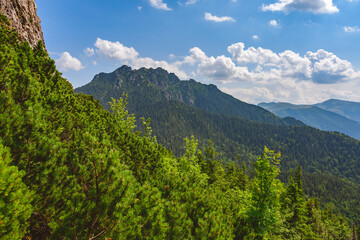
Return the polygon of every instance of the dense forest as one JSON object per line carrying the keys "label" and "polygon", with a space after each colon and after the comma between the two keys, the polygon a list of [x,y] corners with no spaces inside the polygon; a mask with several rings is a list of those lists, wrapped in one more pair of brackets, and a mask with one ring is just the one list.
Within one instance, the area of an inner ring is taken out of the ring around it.
{"label": "dense forest", "polygon": [[[282,153],[281,171],[287,172],[301,164],[306,177],[315,181],[306,181],[304,185],[305,192],[312,196],[321,197],[324,203],[335,203],[335,210],[343,214],[352,221],[359,222],[360,207],[359,205],[360,185],[359,173],[360,169],[360,145],[359,141],[342,134],[321,131],[307,126],[293,119],[282,119],[259,107],[242,102],[222,92],[213,85],[204,85],[193,80],[181,81],[174,75],[162,69],[145,69],[133,70],[129,67],[123,66],[110,74],[100,73],[88,84],[74,90],[94,96],[106,109],[110,109],[111,98],[119,98],[125,95],[128,96],[128,111],[138,116],[138,122],[144,122],[140,117],[150,118],[153,132],[157,137],[158,142],[175,153],[175,157],[184,154],[183,139],[192,135],[198,137],[200,146],[206,146],[208,139],[211,139],[224,162],[235,162],[240,165],[245,162],[250,170],[257,156],[261,154],[265,145],[274,150]],[[350,181],[354,187],[345,196],[338,186],[344,186],[346,181]],[[330,176],[335,184],[327,185],[328,191],[324,190],[322,179],[328,179]],[[324,192],[332,192],[326,198]]]}
{"label": "dense forest", "polygon": [[112,100],[110,112],[105,110],[93,97],[74,93],[72,86],[56,69],[55,65],[44,50],[41,42],[32,50],[27,42],[19,43],[16,32],[11,30],[5,17],[0,16],[0,169],[1,173],[0,188],[0,239],[7,239],[304,239],[356,239],[356,228],[341,216],[334,214],[331,204],[323,208],[317,199],[304,197],[301,167],[289,174],[287,183],[283,184],[278,178],[280,171],[280,154],[265,148],[253,164],[253,171],[249,175],[245,164],[239,165],[232,163],[223,165],[211,142],[204,147],[198,147],[198,141],[193,137],[185,138],[183,155],[176,157],[158,142],[146,120],[142,132],[135,127],[135,117],[127,112],[125,99]]}

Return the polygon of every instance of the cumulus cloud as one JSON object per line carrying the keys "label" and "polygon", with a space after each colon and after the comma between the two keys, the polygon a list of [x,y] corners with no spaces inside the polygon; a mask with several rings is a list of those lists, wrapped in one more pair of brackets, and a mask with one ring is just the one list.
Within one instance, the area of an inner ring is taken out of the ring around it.
{"label": "cumulus cloud", "polygon": [[360,32],[360,27],[358,26],[352,26],[354,27],[349,26],[345,26],[344,29],[345,32],[350,33]]}
{"label": "cumulus cloud", "polygon": [[217,83],[221,89],[245,101],[256,103],[263,101],[291,101],[295,103],[311,103],[332,98],[338,98],[352,100],[360,100],[358,93],[360,89],[360,73],[355,70],[350,62],[340,58],[333,53],[320,49],[314,52],[310,51],[303,55],[289,50],[278,52],[259,47],[245,47],[244,43],[240,42],[230,45],[224,55],[216,56],[211,56],[198,47],[192,47],[186,57],[177,57],[173,59],[174,55],[169,55],[169,61],[160,61],[147,57],[142,57],[134,48],[125,46],[118,42],[112,42],[98,38],[95,44],[95,53],[101,54],[122,64],[126,64],[136,69],[143,67],[150,68],[162,68],[177,75],[182,79],[186,79],[190,76],[198,80],[205,82]]}
{"label": "cumulus cloud", "polygon": [[278,53],[268,49],[250,47],[246,49],[244,43],[241,42],[230,45],[227,49],[230,57],[224,55],[218,56],[209,56],[197,46],[189,50],[190,54],[181,61],[177,63],[177,67],[188,65],[196,68],[195,76],[223,83],[235,83],[246,82],[254,84],[272,84],[290,80],[297,83],[306,82],[310,82],[321,85],[341,83],[356,79],[360,79],[360,73],[355,71],[350,62],[339,58],[334,54],[321,49],[315,52],[308,52],[303,57],[298,53],[288,50]]}
{"label": "cumulus cloud", "polygon": [[150,5],[155,8],[158,9],[162,10],[171,11],[172,9],[168,7],[166,3],[163,2],[163,0],[149,0]]}
{"label": "cumulus cloud", "polygon": [[257,40],[261,38],[257,35],[253,35],[252,38],[253,40]]}
{"label": "cumulus cloud", "polygon": [[89,57],[93,56],[95,53],[94,49],[93,48],[89,48],[89,47],[85,49],[84,48],[84,53]]}
{"label": "cumulus cloud", "polygon": [[127,64],[136,69],[143,67],[150,68],[156,68],[160,67],[170,72],[175,73],[179,77],[184,79],[188,78],[187,74],[179,68],[179,62],[169,63],[165,61],[157,61],[147,57],[143,58],[139,57],[139,53],[132,47],[127,47],[119,42],[114,42],[98,38],[94,44],[97,49],[94,51],[98,54],[100,54],[110,59],[115,59],[123,64]]}
{"label": "cumulus cloud", "polygon": [[137,58],[139,54],[134,48],[130,47],[126,47],[122,44],[119,42],[113,42],[109,41],[98,38],[97,39],[94,46],[97,47],[96,53],[104,55],[110,58],[121,60],[130,60],[135,59]]}
{"label": "cumulus cloud", "polygon": [[306,80],[321,83],[328,83],[339,82],[347,79],[351,79],[359,76],[359,73],[354,70],[350,62],[341,59],[334,54],[321,49],[316,52],[307,52],[306,56],[301,56],[297,53],[288,50],[280,53],[276,53],[268,49],[250,47],[246,50],[244,44],[240,42],[232,45],[228,47],[228,52],[232,55],[232,59],[241,65],[248,64],[256,64],[264,70],[262,72],[267,71],[269,75],[284,77],[289,77],[300,80]]}
{"label": "cumulus cloud", "polygon": [[275,20],[271,20],[268,22],[269,26],[275,27],[279,27],[279,25],[277,21]]}
{"label": "cumulus cloud", "polygon": [[60,56],[60,58],[55,61],[56,65],[60,70],[65,72],[70,70],[77,71],[78,71],[84,68],[81,62],[76,58],[71,56],[70,53],[66,52],[63,52]]}
{"label": "cumulus cloud", "polygon": [[205,79],[218,82],[221,86],[222,90],[237,97],[242,100],[253,103],[257,103],[263,101],[290,101],[300,103],[312,103],[322,101],[331,98],[338,98],[352,100],[360,100],[360,96],[356,93],[360,90],[360,72],[355,71],[352,66],[347,60],[341,59],[334,54],[321,49],[315,52],[308,51],[304,56],[289,50],[277,53],[269,49],[250,47],[246,49],[244,43],[239,42],[228,47],[228,52],[232,57],[222,56],[209,56],[199,48],[191,48],[189,56],[185,57],[182,64],[188,64],[196,67],[195,78]]}
{"label": "cumulus cloud", "polygon": [[312,12],[316,14],[331,14],[339,12],[339,9],[334,5],[333,4],[332,0],[279,0],[275,3],[267,5],[263,5],[262,8],[263,11],[281,11],[287,13],[293,11],[305,11]]}
{"label": "cumulus cloud", "polygon": [[221,22],[235,22],[235,19],[231,17],[227,16],[220,17],[213,15],[210,13],[206,12],[204,18],[206,21]]}

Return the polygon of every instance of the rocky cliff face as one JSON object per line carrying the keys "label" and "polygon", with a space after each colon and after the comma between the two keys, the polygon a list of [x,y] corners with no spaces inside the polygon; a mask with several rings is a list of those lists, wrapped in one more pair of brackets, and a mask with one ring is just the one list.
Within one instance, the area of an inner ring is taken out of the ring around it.
{"label": "rocky cliff face", "polygon": [[36,45],[39,40],[44,42],[43,33],[41,27],[41,21],[37,14],[37,7],[34,0],[0,0],[0,8],[1,14],[5,15],[9,20],[13,28],[15,28],[19,35],[20,41],[28,41],[32,47]]}

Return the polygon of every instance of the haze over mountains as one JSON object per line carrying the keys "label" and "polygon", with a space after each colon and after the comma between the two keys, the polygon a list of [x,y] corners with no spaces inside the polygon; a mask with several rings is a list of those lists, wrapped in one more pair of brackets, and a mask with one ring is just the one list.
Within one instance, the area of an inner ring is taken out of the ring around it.
{"label": "haze over mountains", "polygon": [[332,99],[322,103],[311,105],[296,105],[288,103],[261,103],[258,105],[268,110],[281,117],[293,117],[312,127],[327,131],[337,131],[348,135],[356,139],[360,139],[360,103]]}

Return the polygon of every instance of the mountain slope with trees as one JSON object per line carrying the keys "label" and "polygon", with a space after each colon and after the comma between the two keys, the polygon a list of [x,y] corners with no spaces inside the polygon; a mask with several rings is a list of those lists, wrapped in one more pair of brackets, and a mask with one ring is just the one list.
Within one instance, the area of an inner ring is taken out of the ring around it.
{"label": "mountain slope with trees", "polygon": [[233,164],[222,166],[221,162],[215,159],[217,155],[210,143],[207,148],[200,150],[194,137],[185,140],[185,153],[177,158],[159,144],[146,123],[143,132],[135,131],[135,118],[125,110],[126,103],[121,99],[112,101],[109,113],[93,97],[74,93],[72,86],[56,69],[55,65],[44,50],[41,41],[32,49],[27,42],[20,43],[16,33],[10,28],[7,19],[0,14],[0,162],[1,166],[0,193],[0,238],[9,239],[209,239],[350,239],[352,230],[344,218],[336,214],[328,207],[322,209],[316,199],[305,199],[302,188],[301,168],[297,170],[286,185],[278,180],[280,155],[265,148],[254,164],[254,173],[250,179],[246,174],[246,169]]}
{"label": "mountain slope with trees", "polygon": [[[181,143],[183,138],[193,134],[205,141],[211,138],[224,154],[228,157],[234,153],[245,149],[256,155],[260,154],[263,146],[266,145],[273,149],[281,151],[283,156],[283,169],[295,168],[300,162],[306,172],[315,172],[330,173],[337,176],[346,177],[360,183],[360,178],[358,177],[360,156],[360,142],[340,134],[324,132],[305,126],[289,126],[281,124],[271,124],[274,115],[270,115],[269,121],[264,118],[264,122],[254,121],[217,112],[204,111],[203,109],[209,109],[216,108],[212,101],[202,101],[202,110],[193,105],[194,97],[202,94],[193,94],[190,102],[184,101],[184,94],[179,94],[177,98],[169,96],[177,95],[168,92],[180,92],[182,88],[175,87],[181,85],[174,74],[170,74],[162,69],[149,69],[131,70],[128,66],[124,66],[109,74],[102,73],[95,76],[92,82],[74,91],[80,92],[94,96],[107,109],[109,105],[108,100],[112,98],[118,98],[127,93],[128,99],[128,110],[136,115],[151,119],[154,133],[158,137],[159,142],[172,149],[177,154],[181,154]],[[187,86],[187,92],[196,92],[199,87],[219,90],[214,86],[201,84],[191,80],[189,81],[179,81]],[[250,106],[234,110],[248,116],[253,112],[246,112],[254,106]],[[265,112],[261,109],[260,113]]]}
{"label": "mountain slope with trees", "polygon": [[139,96],[139,99],[129,98],[129,109],[134,110],[139,106],[146,103],[145,101],[156,102],[164,100],[175,100],[208,112],[233,116],[255,121],[280,125],[304,125],[304,124],[291,118],[282,119],[268,111],[255,105],[248,104],[220,91],[214,84],[207,85],[199,83],[192,79],[188,81],[182,81],[174,74],[160,68],[156,69],[150,69],[142,68],[138,70],[133,70],[129,67],[125,65],[108,74],[102,73],[96,75],[90,84],[77,88],[75,92],[91,93],[105,108],[109,109],[109,103],[112,98],[120,98],[124,92],[130,96]]}
{"label": "mountain slope with trees", "polygon": [[[322,174],[332,176],[342,185],[342,178],[346,178],[355,184],[355,190],[349,194],[344,203],[335,208],[353,219],[357,218],[351,213],[360,213],[360,209],[356,202],[359,194],[359,163],[360,145],[359,141],[338,133],[325,132],[306,126],[289,126],[278,124],[263,123],[232,116],[205,111],[183,101],[164,96],[168,95],[160,90],[158,85],[166,86],[170,85],[173,74],[165,74],[163,69],[148,69],[132,70],[125,66],[109,74],[103,73],[96,75],[93,81],[85,86],[74,91],[93,95],[107,109],[109,105],[106,101],[112,97],[117,98],[128,94],[128,111],[139,117],[144,115],[145,119],[137,118],[138,122],[146,122],[147,117],[151,119],[152,130],[158,141],[171,150],[179,157],[184,153],[182,139],[194,135],[198,137],[200,146],[205,146],[209,138],[213,141],[216,148],[221,152],[221,156],[225,162],[235,162],[240,165],[243,161],[250,167],[265,145],[282,153],[282,159],[281,170],[286,171],[296,168],[299,164],[303,167],[303,171],[316,179],[321,178]],[[306,192],[319,197],[323,197],[323,188],[320,183],[318,186],[305,186]],[[161,75],[155,83],[146,78],[150,75]],[[161,74],[154,74],[158,70]],[[327,202],[330,198],[324,198]],[[332,192],[336,195],[336,191]]]}

